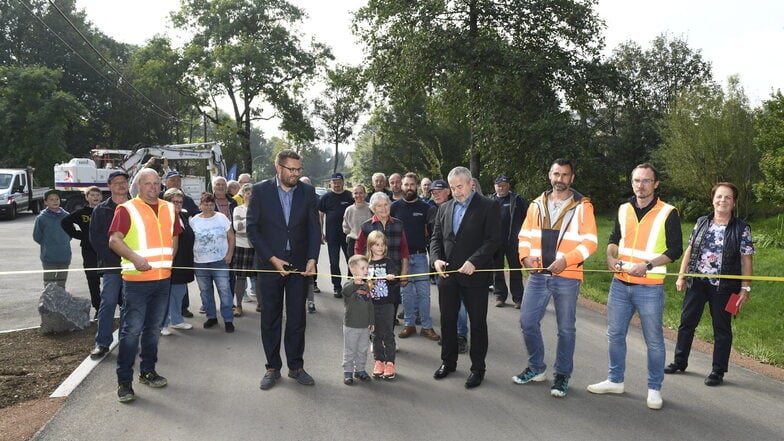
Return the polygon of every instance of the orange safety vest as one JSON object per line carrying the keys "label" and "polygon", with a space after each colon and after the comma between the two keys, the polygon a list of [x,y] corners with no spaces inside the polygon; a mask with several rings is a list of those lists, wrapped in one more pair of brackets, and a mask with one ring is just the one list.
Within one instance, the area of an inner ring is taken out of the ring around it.
{"label": "orange safety vest", "polygon": [[121,257],[122,278],[127,281],[151,281],[162,280],[170,277],[173,257],[173,239],[175,214],[173,205],[163,200],[158,199],[158,215],[154,213],[152,207],[138,197],[120,205],[129,213],[131,222],[129,230],[123,240],[129,248],[147,260],[152,269],[147,271],[138,271],[130,260]]}
{"label": "orange safety vest", "polygon": [[[622,204],[619,208],[618,217],[621,233],[621,238],[618,245],[619,251],[619,260],[622,264],[622,269],[628,269],[631,265],[642,262],[648,262],[660,255],[667,250],[665,222],[674,208],[658,199],[656,204],[638,221],[634,208],[631,203]],[[666,271],[666,265],[659,265],[648,271],[646,277],[639,277],[631,276],[625,272],[616,273],[615,277],[624,282],[636,284],[663,284]]]}
{"label": "orange safety vest", "polygon": [[559,230],[558,242],[556,248],[556,258],[565,258],[568,267],[557,276],[572,279],[583,280],[583,271],[582,264],[597,248],[597,229],[592,205],[589,199],[572,190],[574,195],[572,201],[561,209],[558,219],[550,219],[547,210],[547,196],[549,192],[544,193],[530,204],[526,217],[518,236],[518,250],[520,262],[526,257],[530,257],[535,260],[534,266],[542,267],[542,228]]}

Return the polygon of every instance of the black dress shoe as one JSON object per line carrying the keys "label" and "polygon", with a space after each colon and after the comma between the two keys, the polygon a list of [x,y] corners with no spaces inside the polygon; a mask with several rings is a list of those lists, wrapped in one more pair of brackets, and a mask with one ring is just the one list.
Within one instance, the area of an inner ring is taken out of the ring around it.
{"label": "black dress shoe", "polygon": [[678,372],[678,371],[685,372],[686,368],[687,367],[682,367],[678,365],[675,363],[670,363],[669,365],[664,368],[664,373],[667,374],[674,374]]}
{"label": "black dress shoe", "polygon": [[484,377],[484,373],[478,373],[472,372],[467,379],[465,383],[465,388],[469,389],[478,387],[482,382]]}
{"label": "black dress shoe", "polygon": [[435,372],[433,376],[436,379],[441,379],[447,377],[450,373],[455,372],[455,368],[450,368],[445,365],[442,364]]}
{"label": "black dress shoe", "polygon": [[714,371],[715,372],[711,372],[709,376],[705,378],[704,383],[705,385],[710,386],[716,386],[720,385],[723,381],[723,373],[719,373]]}

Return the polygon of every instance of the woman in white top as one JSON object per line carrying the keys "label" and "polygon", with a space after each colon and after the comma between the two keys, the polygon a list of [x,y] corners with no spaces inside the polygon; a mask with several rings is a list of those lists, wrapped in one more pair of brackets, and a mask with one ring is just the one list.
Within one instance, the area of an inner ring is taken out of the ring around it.
{"label": "woman in white top", "polygon": [[237,305],[234,312],[235,317],[241,316],[242,312],[242,302],[246,289],[246,282],[248,277],[255,277],[255,273],[249,270],[254,270],[254,261],[255,251],[248,238],[247,233],[247,211],[253,187],[251,183],[246,183],[241,187],[239,192],[243,198],[243,204],[236,207],[233,212],[233,224],[236,236],[236,240],[232,265],[232,269],[234,269],[236,278],[234,292]]}
{"label": "woman in white top", "polygon": [[235,238],[231,223],[227,217],[221,213],[215,211],[215,197],[209,193],[202,193],[199,206],[201,213],[191,218],[190,223],[195,235],[194,250],[194,259],[195,275],[200,291],[203,306],[208,320],[203,324],[204,328],[211,328],[218,323],[215,304],[213,284],[217,289],[220,302],[220,310],[225,326],[225,331],[229,333],[234,332],[232,305],[232,296],[229,277],[229,265],[232,260],[235,243]]}

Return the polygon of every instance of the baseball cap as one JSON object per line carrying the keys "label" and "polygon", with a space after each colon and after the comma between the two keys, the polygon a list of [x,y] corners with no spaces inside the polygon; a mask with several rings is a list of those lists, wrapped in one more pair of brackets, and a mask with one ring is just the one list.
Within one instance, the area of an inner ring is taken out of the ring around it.
{"label": "baseball cap", "polygon": [[47,199],[50,195],[54,194],[58,196],[58,198],[61,197],[61,193],[59,190],[53,189],[48,189],[44,194],[44,199]]}
{"label": "baseball cap", "polygon": [[174,170],[171,170],[166,173],[165,178],[166,179],[173,177],[179,177],[181,176],[178,171]]}
{"label": "baseball cap", "polygon": [[111,184],[111,182],[115,177],[119,176],[123,176],[127,179],[130,179],[129,175],[126,172],[118,170],[109,174],[107,181],[107,183]]}
{"label": "baseball cap", "polygon": [[344,180],[344,177],[342,173],[335,173],[331,175],[331,180]]}
{"label": "baseball cap", "polygon": [[497,184],[500,183],[504,182],[508,183],[509,181],[507,177],[503,175],[501,175],[497,177],[494,182]]}
{"label": "baseball cap", "polygon": [[448,184],[443,180],[435,180],[437,181],[433,181],[430,187],[430,190],[444,190],[449,188]]}

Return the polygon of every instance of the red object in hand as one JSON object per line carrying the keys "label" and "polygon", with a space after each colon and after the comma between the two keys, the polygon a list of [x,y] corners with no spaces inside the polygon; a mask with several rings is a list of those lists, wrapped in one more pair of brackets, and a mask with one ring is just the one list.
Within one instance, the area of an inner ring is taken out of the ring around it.
{"label": "red object in hand", "polygon": [[740,295],[736,293],[732,293],[730,296],[728,301],[725,307],[725,310],[733,315],[738,315],[739,309],[738,302],[740,298]]}

